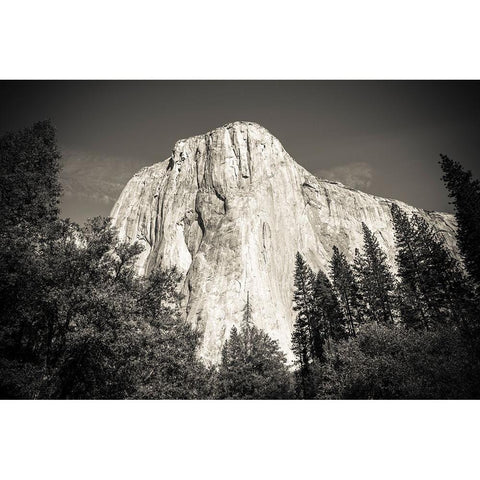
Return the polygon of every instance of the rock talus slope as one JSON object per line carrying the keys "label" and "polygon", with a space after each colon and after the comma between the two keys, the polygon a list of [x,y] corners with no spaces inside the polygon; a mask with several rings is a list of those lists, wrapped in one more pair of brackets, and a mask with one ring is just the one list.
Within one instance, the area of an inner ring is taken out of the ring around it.
{"label": "rock talus slope", "polygon": [[295,316],[292,307],[292,297],[295,254],[298,250],[315,270],[322,269],[327,272],[334,244],[351,259],[355,248],[362,245],[361,222],[365,222],[377,236],[393,266],[395,253],[390,210],[391,203],[395,202],[408,212],[421,214],[444,235],[451,248],[455,248],[455,223],[452,215],[419,210],[400,202],[381,198],[348,188],[339,183],[318,179],[295,162],[278,140],[264,128],[252,122],[235,122],[201,135],[178,141],[169,159],[141,170],[127,184],[112,211],[113,220],[123,240],[140,242],[146,247],[137,264],[138,273],[145,273],[158,265],[164,268],[175,266],[185,275],[183,307],[188,320],[203,332],[202,358],[215,363],[219,359],[222,346],[232,326],[241,322],[243,308],[249,291],[254,323],[276,339],[291,360],[290,339]]}

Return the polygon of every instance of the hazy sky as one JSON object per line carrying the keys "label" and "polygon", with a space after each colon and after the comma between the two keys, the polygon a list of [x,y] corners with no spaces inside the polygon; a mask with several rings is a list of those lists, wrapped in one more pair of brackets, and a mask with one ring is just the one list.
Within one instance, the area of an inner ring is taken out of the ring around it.
{"label": "hazy sky", "polygon": [[343,182],[366,192],[397,199],[428,210],[450,210],[437,161],[439,153],[445,153],[462,163],[478,177],[480,172],[480,82],[410,81],[406,82],[378,81],[126,81],[0,81],[0,134],[27,126],[39,120],[51,118],[56,126],[65,164],[62,179],[65,189],[62,206],[64,215],[78,221],[97,214],[107,215],[125,183],[140,168],[167,158],[176,140],[205,132],[229,122],[240,120],[254,121],[262,125],[278,138],[296,161],[314,174]]}

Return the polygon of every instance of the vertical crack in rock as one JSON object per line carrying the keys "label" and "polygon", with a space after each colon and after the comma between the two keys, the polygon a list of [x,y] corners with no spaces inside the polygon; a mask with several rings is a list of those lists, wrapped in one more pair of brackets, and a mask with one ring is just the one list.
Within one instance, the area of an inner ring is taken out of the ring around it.
{"label": "vertical crack in rock", "polygon": [[267,263],[267,256],[271,246],[271,232],[270,227],[267,222],[262,222],[262,244],[263,248],[262,253],[264,262]]}
{"label": "vertical crack in rock", "polygon": [[326,200],[328,206],[328,210],[329,216],[332,216],[331,206],[331,202],[329,194],[328,189],[325,187],[324,191]]}

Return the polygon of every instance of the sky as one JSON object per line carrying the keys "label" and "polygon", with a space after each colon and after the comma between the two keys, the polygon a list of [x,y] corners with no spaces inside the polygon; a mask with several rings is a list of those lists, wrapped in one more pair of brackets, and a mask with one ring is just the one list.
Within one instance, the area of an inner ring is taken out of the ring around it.
{"label": "sky", "polygon": [[39,120],[51,119],[56,127],[64,165],[61,178],[64,189],[62,200],[62,215],[79,222],[96,215],[108,215],[116,199],[131,176],[142,167],[168,158],[175,143],[179,139],[203,133],[232,121],[243,120],[259,123],[276,136],[294,159],[312,173],[379,196],[394,198],[427,210],[451,211],[438,164],[440,152],[459,161],[478,178],[480,174],[480,81],[188,81],[0,81],[0,135],[28,126]]}

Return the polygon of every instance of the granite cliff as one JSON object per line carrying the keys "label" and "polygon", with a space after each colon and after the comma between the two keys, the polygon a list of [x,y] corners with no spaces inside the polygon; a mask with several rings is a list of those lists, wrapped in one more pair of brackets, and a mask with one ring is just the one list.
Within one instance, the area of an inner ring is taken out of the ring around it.
{"label": "granite cliff", "polygon": [[168,159],[139,171],[127,184],[110,214],[123,240],[140,242],[146,247],[137,264],[138,273],[143,274],[158,265],[166,268],[176,266],[185,276],[183,287],[185,317],[203,332],[202,356],[208,361],[218,361],[222,346],[233,324],[239,324],[248,291],[252,307],[254,322],[276,339],[291,360],[290,341],[293,322],[292,297],[295,252],[299,251],[313,268],[327,271],[333,245],[337,245],[350,258],[362,242],[361,222],[365,222],[377,236],[393,266],[395,253],[390,208],[393,201],[409,212],[421,214],[444,235],[451,248],[455,249],[455,220],[450,214],[423,211],[394,200],[384,199],[349,188],[339,183],[316,178],[293,160],[278,140],[264,128],[252,122],[235,122],[201,135],[178,141]]}

